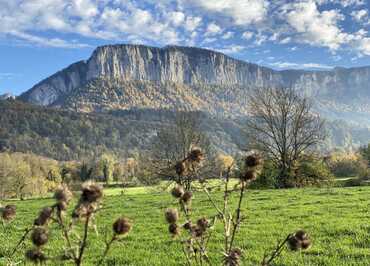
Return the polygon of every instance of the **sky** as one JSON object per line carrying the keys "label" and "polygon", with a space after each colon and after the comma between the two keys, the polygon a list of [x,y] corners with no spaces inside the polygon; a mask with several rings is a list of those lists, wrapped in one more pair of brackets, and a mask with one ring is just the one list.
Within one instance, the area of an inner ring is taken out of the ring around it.
{"label": "sky", "polygon": [[86,60],[98,45],[125,43],[142,44],[161,47],[169,45],[195,46],[220,51],[235,58],[277,69],[312,69],[327,70],[336,66],[351,67],[370,65],[370,0],[185,0],[0,0],[0,94],[7,93],[17,95],[29,89],[38,82],[56,72],[79,60]]}

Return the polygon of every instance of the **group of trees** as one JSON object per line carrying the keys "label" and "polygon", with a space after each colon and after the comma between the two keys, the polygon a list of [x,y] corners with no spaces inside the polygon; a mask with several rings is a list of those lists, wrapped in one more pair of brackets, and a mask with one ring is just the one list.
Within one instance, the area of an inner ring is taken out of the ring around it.
{"label": "group of trees", "polygon": [[[4,152],[0,153],[0,197],[17,197],[22,198],[29,195],[43,195],[60,182],[81,182],[92,179],[107,183],[116,182],[122,184],[150,184],[161,179],[170,179],[176,176],[176,164],[188,156],[189,151],[199,147],[207,158],[207,164],[202,164],[196,176],[188,175],[189,181],[198,177],[207,178],[221,177],[230,166],[237,167],[240,163],[241,153],[233,156],[223,154],[215,150],[202,128],[202,113],[179,111],[173,113],[171,118],[167,119],[168,125],[159,127],[149,152],[137,152],[129,157],[123,152],[113,153],[117,147],[110,152],[104,152],[105,148],[88,156],[79,154],[80,161],[59,162],[30,154]],[[328,156],[320,156],[316,149],[326,137],[324,122],[312,109],[312,102],[292,89],[272,88],[250,90],[250,96],[248,100],[249,116],[245,127],[247,146],[241,149],[262,151],[265,162],[259,181],[261,186],[278,187],[300,186],[325,182],[331,179],[334,175],[340,177],[354,176],[367,177],[370,154],[370,146],[361,148],[359,152],[350,154],[333,153]],[[18,121],[20,112],[11,113],[16,116],[17,126],[24,136],[32,122],[26,121],[30,116],[24,113],[24,125]],[[56,111],[53,117],[57,120],[68,119],[72,124],[82,120],[72,118],[73,114],[66,112],[62,116]],[[50,121],[50,128],[41,129],[40,134],[45,130],[62,130],[54,127],[59,125]],[[115,138],[111,138],[112,142],[105,146],[116,145]],[[111,133],[117,129],[113,123],[110,127]],[[88,119],[80,129],[85,128],[89,122]],[[7,123],[13,121],[9,116]],[[109,135],[106,127],[104,131]],[[23,105],[17,108],[23,109]],[[37,114],[41,111],[36,109]],[[167,112],[164,116],[169,117]]]}
{"label": "group of trees", "polygon": [[59,164],[57,161],[48,159],[42,157],[29,154],[15,153],[0,153],[0,199],[5,198],[14,197],[23,199],[24,197],[38,195],[42,195],[55,188],[56,184],[61,181],[61,178],[59,168]]}
{"label": "group of trees", "polygon": [[143,175],[139,170],[139,158],[131,157],[119,160],[113,155],[106,152],[97,158],[87,159],[80,161],[74,161],[62,162],[31,154],[4,152],[0,154],[0,199],[9,198],[19,198],[21,199],[32,196],[45,196],[48,192],[53,191],[56,187],[62,183],[67,183],[73,186],[73,184],[79,184],[90,179],[108,184],[129,185],[137,185],[141,180],[136,178],[137,174]]}

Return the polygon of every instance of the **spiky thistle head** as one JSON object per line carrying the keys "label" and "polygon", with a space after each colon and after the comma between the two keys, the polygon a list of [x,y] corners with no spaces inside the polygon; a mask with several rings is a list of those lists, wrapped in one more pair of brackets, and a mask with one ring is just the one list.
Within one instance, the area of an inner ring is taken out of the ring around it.
{"label": "spiky thistle head", "polygon": [[38,226],[42,226],[48,223],[48,222],[51,217],[53,212],[53,208],[49,207],[44,207],[40,212],[37,218],[35,219],[34,224],[34,225]]}
{"label": "spiky thistle head", "polygon": [[255,153],[248,155],[245,159],[245,163],[246,167],[253,168],[254,168],[262,164],[263,161],[261,156],[259,154]]}
{"label": "spiky thistle head", "polygon": [[31,235],[31,239],[34,245],[39,247],[45,245],[48,241],[48,234],[47,230],[43,227],[38,227],[34,228],[32,233]]}
{"label": "spiky thistle head", "polygon": [[14,219],[16,215],[16,206],[14,205],[6,205],[5,207],[1,209],[1,213],[3,220],[8,221],[10,221]]}
{"label": "spiky thistle head", "polygon": [[311,241],[309,235],[303,230],[299,230],[290,236],[287,242],[288,246],[290,250],[295,251],[302,249],[305,250],[310,248],[311,246]]}
{"label": "spiky thistle head", "polygon": [[198,163],[202,161],[204,158],[204,154],[200,148],[194,148],[189,152],[188,157],[188,159],[192,162]]}
{"label": "spiky thistle head", "polygon": [[184,203],[189,204],[187,203],[191,202],[192,197],[193,195],[191,191],[185,191],[181,197],[181,199]]}
{"label": "spiky thistle head", "polygon": [[123,217],[119,217],[113,224],[113,232],[117,235],[124,235],[130,232],[132,226],[130,222],[127,218]]}
{"label": "spiky thistle head", "polygon": [[206,231],[208,227],[209,223],[209,221],[204,217],[201,218],[197,220],[197,225],[201,230]]}
{"label": "spiky thistle head", "polygon": [[172,196],[176,198],[181,198],[184,193],[184,188],[180,185],[176,185],[171,191]]}
{"label": "spiky thistle head", "polygon": [[245,172],[241,174],[241,180],[244,181],[252,181],[256,180],[257,176],[257,175],[256,171],[252,170],[246,170]]}
{"label": "spiky thistle head", "polygon": [[168,228],[168,229],[170,233],[173,237],[178,236],[180,233],[180,227],[175,223],[171,223]]}
{"label": "spiky thistle head", "polygon": [[39,248],[35,248],[33,249],[27,250],[25,254],[26,259],[30,261],[35,264],[40,264],[44,262],[47,258],[42,252]]}
{"label": "spiky thistle head", "polygon": [[181,161],[177,162],[175,166],[175,170],[177,174],[177,175],[182,176],[184,176],[186,172],[186,167],[185,162]]}
{"label": "spiky thistle head", "polygon": [[94,203],[98,201],[102,198],[103,194],[103,190],[102,187],[97,184],[93,182],[88,181],[83,184],[82,187],[81,201],[89,203]]}
{"label": "spiky thistle head", "polygon": [[174,208],[170,208],[165,211],[165,217],[166,221],[170,224],[176,223],[178,221],[179,217],[178,210]]}
{"label": "spiky thistle head", "polygon": [[54,194],[54,197],[58,204],[62,202],[68,204],[71,200],[73,195],[72,193],[66,185],[63,185],[56,189],[56,190]]}
{"label": "spiky thistle head", "polygon": [[225,263],[223,264],[230,266],[238,266],[240,265],[240,261],[242,254],[242,250],[238,248],[232,248],[228,254],[225,254],[224,261]]}

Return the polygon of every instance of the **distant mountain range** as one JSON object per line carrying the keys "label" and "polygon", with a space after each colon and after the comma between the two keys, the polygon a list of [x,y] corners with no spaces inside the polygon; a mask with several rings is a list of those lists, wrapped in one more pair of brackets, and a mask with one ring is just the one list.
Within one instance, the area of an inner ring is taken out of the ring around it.
{"label": "distant mountain range", "polygon": [[[345,132],[351,132],[350,126],[361,130],[361,138],[342,136],[346,141],[339,139],[331,143],[334,147],[341,142],[356,146],[370,141],[370,74],[370,67],[348,68],[336,68],[324,71],[286,70],[280,71],[235,59],[221,53],[204,49],[190,47],[168,46],[161,48],[138,45],[110,45],[97,48],[88,60],[75,63],[42,81],[18,97],[20,100],[33,104],[82,112],[106,113],[115,110],[147,109],[158,110],[164,109],[175,110],[199,110],[210,116],[222,119],[229,118],[235,121],[248,115],[247,100],[249,89],[257,87],[293,87],[300,93],[313,98],[317,112],[330,121],[332,125],[338,124],[338,120],[344,120],[341,126],[349,128]],[[339,137],[333,130],[333,138]]]}
{"label": "distant mountain range", "polygon": [[55,106],[88,112],[114,109],[147,108],[173,108],[202,110],[210,113],[231,116],[247,115],[246,102],[249,88],[275,86],[292,87],[315,100],[317,110],[329,119],[343,119],[350,123],[370,125],[370,67],[350,68],[335,68],[329,71],[319,71],[287,70],[279,71],[235,59],[218,52],[204,49],[188,47],[168,46],[161,48],[138,45],[110,45],[97,48],[88,60],[75,63],[42,81],[20,96],[23,101],[46,106]]}

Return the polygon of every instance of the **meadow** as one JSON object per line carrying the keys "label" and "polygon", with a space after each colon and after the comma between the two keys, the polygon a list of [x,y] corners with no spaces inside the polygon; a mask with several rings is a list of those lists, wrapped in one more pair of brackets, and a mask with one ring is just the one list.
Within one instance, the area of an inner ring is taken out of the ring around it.
{"label": "meadow", "polygon": [[[351,188],[318,188],[267,190],[248,190],[243,207],[246,218],[241,226],[241,231],[236,240],[244,252],[241,265],[258,265],[261,261],[265,251],[271,251],[279,240],[298,229],[304,229],[309,233],[313,241],[312,248],[306,251],[294,252],[285,251],[281,257],[276,260],[275,265],[370,265],[370,219],[369,215],[370,187],[353,187]],[[163,214],[167,207],[176,207],[176,201],[168,192],[155,188],[127,188],[122,195],[120,189],[110,189],[105,191],[102,210],[97,216],[97,223],[100,229],[99,234],[103,235],[110,232],[113,221],[122,214],[133,221],[133,229],[124,241],[115,243],[106,260],[106,265],[184,265],[185,260],[179,243],[171,238]],[[41,208],[52,203],[53,199],[30,199],[22,201],[8,201],[17,205],[17,218],[10,224],[0,227],[0,265],[6,265],[4,257],[16,244],[26,228],[30,226]],[[95,265],[104,249],[103,236],[98,238],[92,230],[84,265]],[[193,216],[212,215],[216,212],[203,193],[197,192],[193,200]],[[222,227],[220,223],[215,228],[209,249],[212,265],[220,265],[222,257],[218,249],[222,243]],[[51,230],[53,233],[45,249],[49,256],[55,256],[63,253],[63,241],[58,230]],[[32,245],[28,239],[25,244],[18,250],[14,259],[15,263],[23,263],[25,250]],[[222,193],[214,190],[213,194],[221,201]],[[53,262],[49,265],[59,265]]]}

